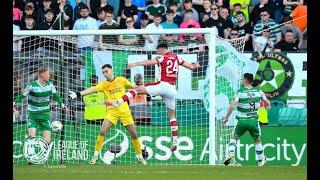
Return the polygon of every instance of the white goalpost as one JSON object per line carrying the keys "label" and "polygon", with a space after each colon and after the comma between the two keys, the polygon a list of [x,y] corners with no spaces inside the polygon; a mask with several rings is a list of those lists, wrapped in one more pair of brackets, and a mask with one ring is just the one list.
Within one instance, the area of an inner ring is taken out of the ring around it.
{"label": "white goalpost", "polygon": [[[13,31],[13,42],[21,44],[21,48],[13,53],[13,70],[14,98],[20,94],[29,82],[37,78],[37,70],[43,67],[49,69],[51,76],[51,81],[56,87],[66,105],[70,108],[69,112],[62,111],[56,102],[51,101],[51,121],[61,121],[63,125],[62,131],[58,133],[51,133],[52,148],[48,160],[44,163],[51,164],[65,163],[70,164],[88,164],[93,154],[96,138],[99,132],[103,115],[98,102],[86,103],[84,99],[72,101],[67,98],[68,90],[80,91],[105,80],[101,71],[102,64],[112,64],[114,76],[123,76],[133,83],[138,83],[139,77],[143,84],[157,81],[159,70],[157,66],[141,67],[136,67],[130,70],[126,68],[127,63],[149,59],[157,56],[156,49],[144,48],[145,36],[149,35],[154,39],[159,38],[159,42],[167,43],[171,51],[190,63],[199,62],[201,67],[196,70],[191,71],[179,66],[179,76],[177,84],[176,115],[179,128],[178,151],[170,152],[171,133],[165,105],[160,97],[153,97],[139,96],[129,104],[137,127],[137,131],[144,148],[149,153],[148,164],[170,164],[177,165],[181,164],[196,165],[218,165],[223,164],[233,125],[233,121],[226,125],[222,125],[222,118],[226,113],[228,106],[240,84],[240,79],[247,66],[242,53],[245,41],[245,37],[232,40],[228,40],[217,37],[215,29],[209,28],[203,29],[164,29],[160,31],[135,30],[81,30]],[[99,157],[98,164],[132,164],[137,163],[133,146],[129,135],[119,121],[106,135]],[[27,110],[28,96],[22,103],[17,105],[20,115],[13,118],[13,158],[14,164],[23,164],[28,163],[23,156],[23,146],[27,136]],[[90,48],[79,47],[79,44],[87,44]],[[41,130],[37,129],[37,136],[41,136]]]}

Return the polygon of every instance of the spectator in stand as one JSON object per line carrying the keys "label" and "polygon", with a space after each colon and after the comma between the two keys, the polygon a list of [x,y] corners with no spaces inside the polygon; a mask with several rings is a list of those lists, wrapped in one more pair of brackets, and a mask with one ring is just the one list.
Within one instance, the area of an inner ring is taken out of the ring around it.
{"label": "spectator in stand", "polygon": [[245,44],[244,51],[251,51],[253,50],[252,43],[251,35],[250,35],[252,31],[250,26],[248,22],[247,24],[244,19],[244,13],[240,11],[241,12],[238,12],[236,16],[238,24],[237,22],[237,25],[235,27],[236,30],[238,30],[239,36],[240,37],[246,36],[246,40]]}
{"label": "spectator in stand", "polygon": [[[21,47],[22,50],[26,52],[30,52],[36,50],[39,46],[39,38],[35,36],[28,36],[21,41],[23,41]],[[21,29],[24,30],[35,30],[35,18],[31,15],[27,15],[24,20],[25,26]]]}
{"label": "spectator in stand", "polygon": [[[119,29],[119,25],[113,20],[114,18],[113,12],[110,10],[109,9],[106,13],[106,22],[100,25],[99,28],[100,29]],[[99,38],[99,44],[105,43],[109,43],[113,44],[117,43],[118,39],[117,35],[100,35]]]}
{"label": "spectator in stand", "polygon": [[125,29],[126,27],[126,18],[128,17],[132,17],[134,18],[134,22],[136,22],[138,18],[137,11],[138,13],[137,6],[132,4],[132,0],[125,0],[125,1],[124,5],[119,8],[118,16],[117,21],[117,22],[120,26],[121,29]]}
{"label": "spectator in stand", "polygon": [[[81,18],[75,21],[75,23],[73,27],[73,30],[97,30],[98,28],[96,19],[93,18],[89,16],[89,9],[87,6],[83,6],[81,7],[80,8],[80,12]],[[77,41],[77,48],[85,51],[90,50],[92,50],[92,48],[94,40],[94,36],[78,36]]]}
{"label": "spectator in stand", "polygon": [[[237,13],[241,11],[242,13],[241,8],[241,4],[239,3],[237,3],[233,5],[233,9],[232,16],[230,18],[233,24],[236,25],[238,23],[237,20],[236,15],[237,17]],[[245,21],[247,21],[247,18],[245,18]]]}
{"label": "spectator in stand", "polygon": [[178,25],[179,27],[180,25],[181,24],[183,20],[182,16],[181,16],[177,13],[178,7],[177,3],[174,2],[169,4],[169,9],[172,10],[173,10],[174,14],[174,23]]}
{"label": "spectator in stand", "polygon": [[36,0],[30,0],[26,1],[26,6],[30,6],[34,9],[34,13],[36,13],[38,9],[38,1]]}
{"label": "spectator in stand", "polygon": [[[149,50],[155,50],[159,40],[160,39],[160,35],[143,35],[143,36],[145,40],[145,45],[144,47]],[[162,15],[160,14],[156,14],[153,19],[153,23],[147,25],[146,29],[152,31],[161,31],[163,28],[160,23],[162,22]]]}
{"label": "spectator in stand", "polygon": [[64,21],[64,25],[63,29],[67,30],[72,29],[71,27],[73,11],[72,7],[66,2],[68,0],[61,0],[57,1],[59,2],[59,13],[63,13],[62,18],[63,16]]}
{"label": "spectator in stand", "polygon": [[13,17],[13,23],[17,25],[20,25],[21,21],[20,23],[20,20],[22,16],[22,11],[18,8],[15,6],[15,0],[13,0],[13,11],[12,9]]}
{"label": "spectator in stand", "polygon": [[284,9],[283,10],[283,14],[285,17],[290,15],[295,8],[299,5],[303,5],[304,1],[305,0],[283,0]]}
{"label": "spectator in stand", "polygon": [[138,9],[137,13],[138,17],[136,23],[135,22],[135,27],[140,27],[141,25],[141,16],[146,13],[144,13],[146,5],[146,4],[145,0],[132,0],[132,4],[136,5],[137,7],[137,11]]}
{"label": "spectator in stand", "polygon": [[25,18],[28,16],[32,16],[34,20],[36,17],[34,12],[34,8],[32,6],[28,5],[24,8],[24,13],[21,19],[21,26],[22,28],[20,29],[24,29],[26,25],[25,22]]}
{"label": "spectator in stand", "polygon": [[225,21],[225,20],[218,15],[218,10],[219,10],[216,4],[213,4],[211,7],[211,14],[210,18],[206,21],[204,22],[203,27],[204,28],[210,28],[214,26],[216,27],[218,31],[218,35],[221,37],[224,37]]}
{"label": "spectator in stand", "polygon": [[285,36],[284,40],[282,40],[275,45],[275,49],[274,52],[278,52],[282,51],[289,52],[297,52],[299,51],[299,47],[298,47],[297,43],[294,42],[294,32],[292,30],[288,30],[285,32]]}
{"label": "spectator in stand", "polygon": [[235,39],[239,37],[239,33],[237,29],[232,29],[230,30],[230,34],[228,38],[229,39]]}
{"label": "spectator in stand", "polygon": [[[192,0],[184,0],[183,5],[184,13],[185,15],[185,11],[188,10],[192,10],[192,19],[193,19],[198,22],[199,22],[199,15],[197,11],[198,10],[196,10],[192,7],[193,5]],[[184,15],[183,20],[186,20],[186,18]]]}
{"label": "spectator in stand", "polygon": [[139,27],[135,29],[145,29],[149,23],[149,18],[147,14],[142,14],[141,18],[141,22]]}
{"label": "spectator in stand", "polygon": [[303,35],[299,28],[293,25],[292,24],[292,18],[289,16],[283,18],[282,23],[286,23],[282,26],[281,25],[282,37],[285,37],[285,32],[289,30],[291,30],[294,34],[294,41],[297,45],[298,44],[299,49],[301,49],[301,47],[303,40]]}
{"label": "spectator in stand", "polygon": [[224,19],[225,23],[224,21],[224,38],[226,38],[227,39],[230,33],[230,30],[234,28],[234,24],[232,22],[229,18],[229,12],[228,8],[221,8],[219,12],[220,17]]}
{"label": "spectator in stand", "polygon": [[275,18],[275,13],[274,6],[271,5],[273,4],[268,3],[268,0],[260,0],[259,3],[260,4],[255,5],[250,15],[250,25],[253,27],[260,19],[260,15],[262,11],[268,11],[269,13],[270,18],[273,19]]}
{"label": "spectator in stand", "polygon": [[[119,35],[118,43],[124,45],[137,45],[139,40],[139,35],[132,35],[126,34],[128,35]],[[134,28],[134,21],[133,17],[127,17],[126,20],[126,24],[127,24],[126,26],[128,31],[133,30]]]}
{"label": "spectator in stand", "polygon": [[145,9],[145,12],[148,16],[150,18],[148,19],[153,21],[154,17],[157,14],[161,14],[159,15],[164,16],[165,14],[167,9],[166,6],[160,3],[160,0],[153,0],[153,3],[152,4],[147,6]]}
{"label": "spectator in stand", "polygon": [[98,7],[102,7],[105,11],[110,10],[114,11],[114,8],[110,5],[109,5],[107,0],[87,0],[87,4],[89,9],[91,13],[91,16],[96,19],[98,19],[97,14],[97,9]]}
{"label": "spectator in stand", "polygon": [[24,30],[35,30],[35,18],[31,15],[27,15],[28,16],[25,16],[24,20],[25,26],[21,29]]}
{"label": "spectator in stand", "polygon": [[[44,5],[41,7],[39,7],[39,8],[36,15],[37,15],[36,20],[36,24],[42,23],[43,21],[44,19],[45,21],[45,14],[47,10],[51,9],[52,0],[43,0],[42,4]],[[54,11],[54,15],[56,14]]]}
{"label": "spectator in stand", "polygon": [[173,20],[174,16],[174,12],[173,11],[169,9],[168,11],[167,9],[166,16],[166,21],[161,23],[162,27],[165,29],[177,29],[179,28],[177,24],[175,24]]}
{"label": "spectator in stand", "polygon": [[204,8],[203,12],[199,13],[199,21],[200,25],[204,25],[202,24],[209,19],[211,14],[211,4],[212,6],[211,0],[203,0],[203,10]]}
{"label": "spectator in stand", "polygon": [[163,37],[165,38],[161,40],[160,43],[165,43],[167,44],[169,48],[178,47],[176,46],[180,46],[182,45],[178,42],[173,34],[167,34]]}
{"label": "spectator in stand", "polygon": [[[245,21],[248,21],[249,19],[249,8],[250,0],[230,0],[229,9],[231,13],[232,11],[232,15],[235,16],[237,12],[242,11],[244,13]],[[233,19],[236,20],[236,19],[237,18]]]}
{"label": "spectator in stand", "polygon": [[[194,12],[190,9],[186,9],[184,14],[185,20],[181,23],[180,28],[180,29],[187,28],[201,28],[200,24],[196,21],[194,20],[192,15],[193,13]],[[179,34],[179,38],[178,39],[179,43],[183,43],[185,41],[185,37],[189,35],[183,34]],[[200,38],[203,36],[200,34],[195,34],[196,38]]]}
{"label": "spectator in stand", "polygon": [[264,26],[266,26],[270,27],[270,32],[269,37],[271,41],[275,44],[280,41],[281,41],[281,29],[276,22],[272,19],[270,19],[270,15],[268,11],[265,9],[263,10],[261,10],[261,15],[260,13],[261,20],[256,23],[253,28],[253,38],[254,40],[257,36],[261,36],[261,32]]}
{"label": "spectator in stand", "polygon": [[[307,1],[305,0],[304,1],[303,5],[299,5],[294,9],[290,15],[294,20],[293,23],[293,25],[299,28],[304,35],[307,31]],[[296,19],[298,20],[295,20]]]}
{"label": "spectator in stand", "polygon": [[105,22],[106,24],[106,13],[102,7],[98,7],[96,11],[97,11],[97,15],[98,19],[97,22],[97,26],[100,27],[100,25],[104,24]]}
{"label": "spectator in stand", "polygon": [[49,9],[47,9],[44,15],[44,19],[42,21],[38,22],[36,22],[36,29],[43,30],[53,29],[57,30],[59,29],[59,25],[57,21],[54,24],[55,18],[55,12],[53,10]]}
{"label": "spectator in stand", "polygon": [[80,7],[85,6],[87,5],[80,0],[76,0],[76,5],[74,9],[73,23],[71,24],[75,24],[74,23],[77,19],[81,18],[80,13]]}
{"label": "spectator in stand", "polygon": [[273,49],[274,45],[271,39],[269,39],[269,35],[270,31],[268,26],[264,26],[262,30],[262,36],[259,36],[254,39],[255,44],[254,45],[254,51],[259,53],[259,59],[262,59],[264,57],[265,53],[273,52]]}

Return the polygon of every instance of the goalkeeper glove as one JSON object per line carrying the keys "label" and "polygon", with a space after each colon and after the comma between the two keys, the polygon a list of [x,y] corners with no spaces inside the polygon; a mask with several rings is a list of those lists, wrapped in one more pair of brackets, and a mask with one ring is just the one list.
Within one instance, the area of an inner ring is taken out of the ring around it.
{"label": "goalkeeper glove", "polygon": [[77,97],[81,97],[81,96],[80,92],[69,91],[69,95],[68,95],[70,99],[76,99]]}

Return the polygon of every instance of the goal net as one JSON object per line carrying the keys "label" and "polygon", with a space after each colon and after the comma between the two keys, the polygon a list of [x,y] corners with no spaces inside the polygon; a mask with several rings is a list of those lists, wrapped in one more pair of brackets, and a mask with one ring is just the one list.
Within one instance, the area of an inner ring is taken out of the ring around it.
{"label": "goal net", "polygon": [[[92,86],[105,80],[100,68],[105,64],[112,64],[114,76],[122,76],[135,84],[143,84],[158,81],[159,75],[159,66],[136,67],[129,70],[126,67],[128,63],[149,59],[158,56],[152,43],[166,42],[171,51],[190,63],[199,62],[201,67],[196,70],[191,71],[179,66],[179,77],[177,83],[176,115],[179,129],[178,150],[174,152],[170,152],[171,140],[171,131],[165,105],[160,97],[148,97],[144,95],[137,96],[129,105],[137,127],[137,133],[143,145],[149,155],[148,164],[222,164],[227,152],[226,148],[229,142],[233,125],[233,121],[226,125],[222,125],[222,118],[226,113],[228,106],[240,84],[241,76],[250,66],[250,62],[242,55],[245,39],[228,40],[217,38],[211,29],[179,29],[177,30],[164,30],[160,32],[148,32],[144,30],[111,30],[89,31],[14,31],[13,42],[17,49],[13,54],[13,67],[14,97],[22,93],[29,82],[37,79],[37,70],[43,67],[49,69],[51,76],[51,82],[55,85],[63,100],[71,111],[64,112],[55,101],[51,100],[51,121],[61,121],[63,125],[62,131],[57,133],[51,133],[51,141],[52,147],[48,160],[44,163],[53,164],[63,163],[76,164],[88,164],[93,154],[96,138],[99,133],[102,120],[105,116],[104,106],[99,103],[99,95],[75,100],[68,100],[68,90],[79,91]],[[98,164],[133,164],[137,162],[130,135],[119,121],[106,135],[99,157]],[[27,138],[27,110],[28,96],[22,103],[17,105],[20,115],[13,115],[13,158],[14,164],[26,164],[27,161],[23,153],[23,145]],[[41,130],[37,129],[37,136],[42,136]],[[147,41],[148,37],[154,41]]]}

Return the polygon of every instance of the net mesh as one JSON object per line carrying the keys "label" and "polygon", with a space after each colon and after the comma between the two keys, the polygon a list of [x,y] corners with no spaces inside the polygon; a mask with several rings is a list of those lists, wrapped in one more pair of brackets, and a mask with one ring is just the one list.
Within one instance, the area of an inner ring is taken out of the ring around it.
{"label": "net mesh", "polygon": [[[96,138],[99,133],[102,119],[106,116],[101,112],[89,110],[91,105],[87,104],[81,99],[74,101],[68,100],[68,90],[79,91],[90,87],[105,80],[101,71],[102,64],[112,64],[114,76],[122,76],[134,83],[139,83],[140,77],[142,84],[158,81],[159,75],[158,66],[137,67],[130,70],[126,68],[127,64],[132,62],[149,59],[157,56],[157,52],[145,46],[144,35],[124,35],[78,36],[13,36],[14,43],[21,43],[21,48],[14,52],[13,56],[14,88],[14,98],[22,93],[29,82],[37,79],[37,69],[44,67],[49,69],[52,83],[55,85],[65,104],[69,107],[70,111],[64,112],[55,101],[51,101],[51,121],[57,120],[62,122],[63,130],[58,133],[51,133],[51,142],[53,146],[49,158],[45,163],[52,164],[60,163],[85,164],[89,162],[93,154]],[[179,35],[169,35],[161,36],[159,41],[167,42],[171,51],[190,63],[199,62],[202,66],[192,72],[180,66],[177,87],[178,96],[176,102],[176,113],[179,129],[179,150],[173,153],[170,151],[171,141],[171,131],[165,105],[160,97],[148,98],[144,95],[138,96],[130,103],[130,108],[137,126],[137,133],[143,145],[149,154],[148,162],[152,164],[209,164],[209,127],[208,70],[208,43],[204,38],[192,39],[192,34],[184,35],[185,42],[176,41]],[[220,101],[228,104],[239,84],[236,80],[242,74],[240,70],[243,65],[237,58],[237,50],[243,52],[245,39],[227,40],[218,38],[216,47],[216,87],[217,105]],[[127,164],[136,163],[135,152],[129,134],[119,121],[106,135],[99,157],[98,164],[107,163]],[[13,148],[14,164],[23,164],[28,163],[23,156],[23,144],[27,138],[27,130],[28,122],[27,113],[28,96],[17,108],[21,115],[13,117],[13,128],[14,144]],[[222,114],[226,113],[226,105],[216,109],[216,150],[217,164],[221,164],[225,158],[227,144],[229,143],[232,126],[225,126],[221,124]],[[228,69],[230,65],[237,65],[238,71]],[[120,146],[120,152],[113,152],[115,146]],[[42,135],[40,129],[37,129],[37,137]],[[156,39],[157,34],[150,37]],[[96,119],[92,120],[94,114]]]}

